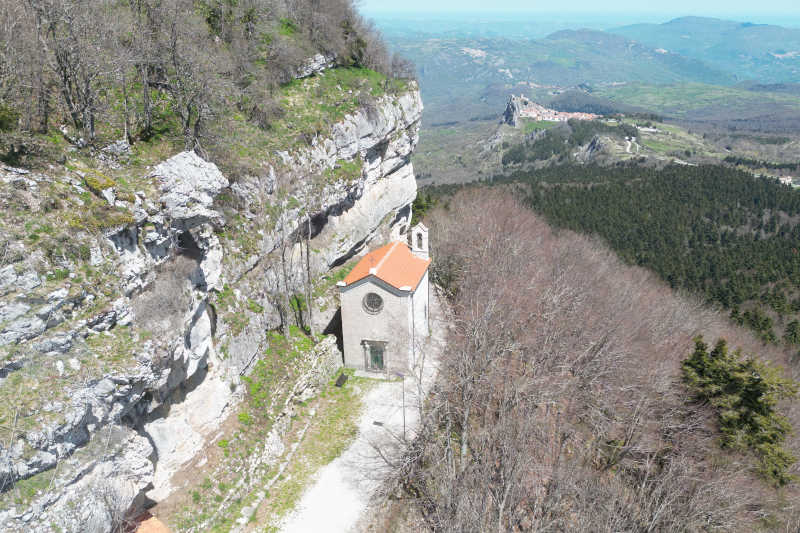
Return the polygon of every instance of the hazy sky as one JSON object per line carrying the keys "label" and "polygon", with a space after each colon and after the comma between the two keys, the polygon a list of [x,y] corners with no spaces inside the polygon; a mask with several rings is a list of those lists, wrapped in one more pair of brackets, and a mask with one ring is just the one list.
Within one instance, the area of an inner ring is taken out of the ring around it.
{"label": "hazy sky", "polygon": [[[475,11],[491,11],[586,12],[597,12],[599,5],[596,0],[570,0],[560,3],[523,0],[361,0],[362,10],[367,12],[448,11],[452,12]],[[604,12],[615,12],[678,13],[685,15],[778,13],[800,15],[800,10],[797,0],[761,0],[755,9],[752,1],[734,0],[672,0],[666,3],[658,2],[643,2],[639,0],[608,0],[602,4]]]}

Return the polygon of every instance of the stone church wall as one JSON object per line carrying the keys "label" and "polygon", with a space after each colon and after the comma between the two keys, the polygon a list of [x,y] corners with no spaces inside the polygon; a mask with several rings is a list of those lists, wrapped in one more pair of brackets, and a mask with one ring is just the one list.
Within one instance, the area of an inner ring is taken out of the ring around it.
{"label": "stone church wall", "polygon": [[[387,342],[384,360],[387,372],[404,371],[408,368],[408,347],[411,333],[408,329],[409,321],[410,295],[393,290],[387,285],[372,278],[358,283],[344,291],[341,296],[344,351],[346,366],[359,369],[366,369],[366,362],[363,348],[361,344],[362,340]],[[370,314],[363,307],[363,299],[369,292],[375,292],[384,299],[383,309],[377,314]]]}
{"label": "stone church wall", "polygon": [[413,296],[413,303],[415,343],[415,350],[419,351],[419,346],[429,335],[428,315],[429,313],[429,282],[428,273],[426,272],[415,292]]}

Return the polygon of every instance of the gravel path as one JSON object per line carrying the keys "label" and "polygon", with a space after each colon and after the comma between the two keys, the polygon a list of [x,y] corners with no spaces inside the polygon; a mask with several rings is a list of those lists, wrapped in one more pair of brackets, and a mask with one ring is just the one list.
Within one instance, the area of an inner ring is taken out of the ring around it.
{"label": "gravel path", "polygon": [[[419,424],[420,388],[416,377],[410,376],[402,380],[382,382],[368,392],[364,399],[365,408],[359,421],[359,433],[352,445],[339,457],[320,470],[313,485],[307,489],[294,511],[285,518],[279,530],[284,533],[304,533],[321,532],[332,533],[353,531],[361,515],[366,508],[373,494],[388,473],[387,465],[379,456],[374,447],[379,446],[382,452],[390,457],[397,457],[402,451],[400,444],[403,434],[404,421],[403,396],[405,394],[405,429],[407,438],[412,438]],[[422,396],[427,392],[435,377],[437,360],[443,346],[447,327],[440,303],[432,290],[431,315],[431,337],[422,349],[425,355],[422,382]]]}

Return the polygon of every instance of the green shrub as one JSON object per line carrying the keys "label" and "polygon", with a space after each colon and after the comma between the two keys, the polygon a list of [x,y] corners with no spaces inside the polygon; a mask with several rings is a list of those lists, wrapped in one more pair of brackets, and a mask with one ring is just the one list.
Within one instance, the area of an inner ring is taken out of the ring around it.
{"label": "green shrub", "polygon": [[716,412],[722,434],[721,445],[726,448],[743,450],[748,448],[759,457],[761,474],[776,485],[783,486],[794,479],[787,471],[797,461],[782,445],[786,437],[792,430],[790,422],[776,411],[778,401],[795,397],[798,390],[798,383],[781,376],[778,370],[758,361],[751,357],[743,358],[740,350],[729,354],[725,339],[720,339],[710,353],[701,336],[695,339],[695,350],[682,364],[684,379],[700,401],[709,402]]}
{"label": "green shrub", "polygon": [[115,182],[107,176],[99,172],[88,170],[85,172],[85,176],[83,180],[85,184],[89,189],[97,194],[105,190],[115,186]]}
{"label": "green shrub", "polygon": [[247,308],[252,312],[256,314],[262,314],[264,311],[264,307],[255,301],[251,299],[247,299]]}
{"label": "green shrub", "polygon": [[292,309],[296,312],[306,312],[307,308],[305,297],[303,294],[298,293],[293,295],[290,299],[290,304]]}
{"label": "green shrub", "polygon": [[68,278],[70,271],[66,269],[55,269],[52,274],[47,275],[47,279],[50,281],[62,281]]}
{"label": "green shrub", "polygon": [[252,423],[252,419],[251,415],[247,412],[241,412],[237,415],[238,421],[244,425],[248,426]]}
{"label": "green shrub", "polygon": [[360,177],[363,165],[363,162],[359,154],[357,157],[351,160],[338,160],[333,169],[327,169],[324,173],[327,183],[334,183],[340,181],[351,183]]}
{"label": "green shrub", "polygon": [[796,320],[792,320],[786,327],[784,335],[784,340],[789,344],[795,345],[800,344],[800,321]]}
{"label": "green shrub", "polygon": [[0,103],[0,131],[12,131],[16,128],[19,117],[19,113],[6,104]]}
{"label": "green shrub", "polygon": [[298,30],[298,28],[294,21],[288,18],[281,18],[280,21],[280,26],[279,33],[284,36],[292,36],[296,34]]}

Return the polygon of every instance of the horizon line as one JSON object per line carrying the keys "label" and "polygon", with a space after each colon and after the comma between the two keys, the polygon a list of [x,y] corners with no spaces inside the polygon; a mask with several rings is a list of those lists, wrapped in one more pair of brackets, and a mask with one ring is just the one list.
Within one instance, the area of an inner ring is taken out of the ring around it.
{"label": "horizon line", "polygon": [[498,9],[494,10],[476,9],[453,10],[449,9],[403,10],[378,8],[361,8],[361,13],[417,14],[421,15],[430,14],[522,14],[574,15],[578,14],[589,15],[624,15],[629,16],[644,15],[655,16],[662,15],[680,18],[696,17],[703,18],[712,18],[742,16],[791,16],[800,19],[800,13],[780,11],[744,12],[730,12],[726,13],[712,12],[682,14],[678,12],[662,11],[633,11],[629,10],[611,11],[607,10],[599,11],[576,10],[556,11],[529,9]]}

